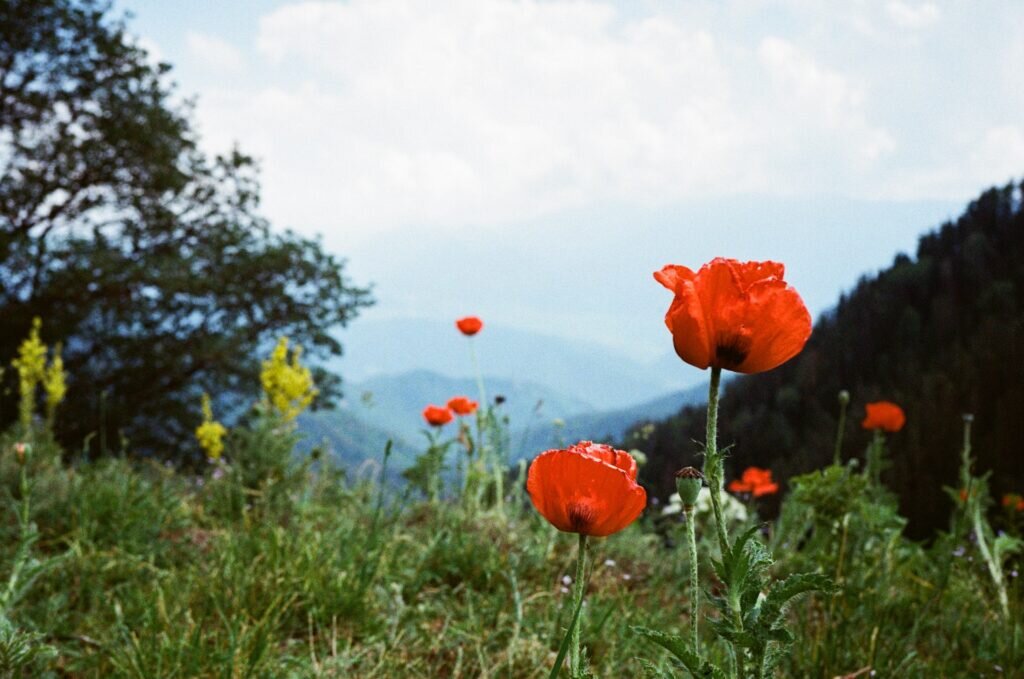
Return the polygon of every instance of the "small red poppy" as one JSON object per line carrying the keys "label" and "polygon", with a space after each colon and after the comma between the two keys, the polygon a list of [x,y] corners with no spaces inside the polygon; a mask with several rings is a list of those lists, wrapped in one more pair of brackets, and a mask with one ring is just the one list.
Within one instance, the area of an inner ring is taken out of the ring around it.
{"label": "small red poppy", "polygon": [[675,294],[664,322],[672,334],[675,351],[684,361],[701,369],[712,367],[743,373],[757,373],[773,369],[797,355],[807,342],[812,330],[811,316],[797,291],[784,280],[784,265],[772,261],[744,262],[719,257],[704,265],[696,273],[685,266],[668,265],[653,274],[656,280]]}
{"label": "small red poppy", "polygon": [[778,484],[772,481],[772,474],[770,470],[757,467],[749,467],[743,473],[740,479],[734,480],[728,484],[728,491],[736,493],[749,493],[756,497],[778,493],[779,488]]}
{"label": "small red poppy", "polygon": [[461,333],[467,336],[472,336],[478,333],[483,328],[483,323],[481,319],[475,316],[469,316],[458,319],[455,324]]}
{"label": "small red poppy", "polygon": [[1015,493],[1008,493],[1003,496],[1001,502],[1004,507],[1015,509],[1017,511],[1024,511],[1024,497]]}
{"label": "small red poppy", "polygon": [[453,412],[446,407],[441,407],[431,404],[424,408],[422,415],[430,426],[440,427],[452,421],[453,417]]}
{"label": "small red poppy", "polygon": [[464,396],[458,396],[450,399],[447,403],[448,408],[457,415],[462,416],[473,414],[478,409],[478,403]]}
{"label": "small red poppy", "polygon": [[564,449],[546,451],[537,456],[530,465],[527,482],[527,490],[535,507],[544,518],[561,531],[599,537],[608,536],[625,528],[640,515],[646,504],[646,491],[636,483],[637,464],[630,454],[606,445],[583,441]]}
{"label": "small red poppy", "polygon": [[880,429],[890,433],[899,432],[903,427],[906,420],[904,412],[900,406],[888,401],[879,401],[865,405],[866,416],[862,422],[863,429],[874,430]]}

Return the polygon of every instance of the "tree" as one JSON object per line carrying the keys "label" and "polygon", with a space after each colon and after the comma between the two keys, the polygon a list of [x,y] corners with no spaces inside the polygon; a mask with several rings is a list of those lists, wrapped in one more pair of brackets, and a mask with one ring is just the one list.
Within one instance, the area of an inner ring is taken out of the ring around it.
{"label": "tree", "polygon": [[[258,391],[259,359],[285,334],[315,357],[340,354],[342,348],[329,331],[347,323],[371,301],[368,290],[353,285],[344,275],[344,262],[323,250],[319,242],[274,229],[258,214],[259,190],[254,160],[238,151],[211,160],[200,151],[190,123],[190,106],[174,104],[167,64],[153,65],[144,50],[133,44],[122,21],[111,19],[109,3],[92,0],[4,0],[0,5],[0,205],[0,356],[10,357],[36,315],[42,317],[44,339],[64,342],[64,358],[69,377],[67,398],[57,422],[58,438],[77,447],[93,431],[110,442],[123,435],[141,452],[178,452],[199,419],[200,393],[209,391],[222,411],[245,405]],[[321,370],[315,375],[322,397],[337,396],[340,381]],[[12,397],[3,395],[0,426],[13,416]]]}

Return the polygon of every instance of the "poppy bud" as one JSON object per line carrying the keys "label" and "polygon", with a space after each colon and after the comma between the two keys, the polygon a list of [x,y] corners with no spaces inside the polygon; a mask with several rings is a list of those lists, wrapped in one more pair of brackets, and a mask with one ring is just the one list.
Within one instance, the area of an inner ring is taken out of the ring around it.
{"label": "poppy bud", "polygon": [[838,400],[841,406],[847,406],[850,401],[850,394],[848,390],[844,389],[838,392]]}
{"label": "poppy bud", "polygon": [[16,459],[19,465],[25,465],[27,458],[27,454],[31,451],[28,445],[22,442],[19,442],[13,445]]}
{"label": "poppy bud", "polygon": [[966,413],[962,415],[963,421],[968,424],[973,422],[974,420],[974,415],[970,413]]}
{"label": "poppy bud", "polygon": [[692,507],[696,502],[702,486],[703,474],[698,470],[692,467],[685,467],[675,472],[676,485],[682,504],[686,507]]}

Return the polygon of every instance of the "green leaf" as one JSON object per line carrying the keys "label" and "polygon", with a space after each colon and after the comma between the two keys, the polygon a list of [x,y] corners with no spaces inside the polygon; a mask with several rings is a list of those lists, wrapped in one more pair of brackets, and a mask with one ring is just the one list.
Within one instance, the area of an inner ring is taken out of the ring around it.
{"label": "green leaf", "polygon": [[630,628],[638,634],[666,649],[675,656],[695,679],[726,679],[726,675],[717,667],[709,662],[701,659],[681,636],[668,634],[640,626]]}
{"label": "green leaf", "polygon": [[993,552],[996,563],[1001,563],[1004,557],[1012,554],[1020,550],[1024,545],[1024,541],[1008,535],[1002,535],[995,539],[993,545]]}
{"label": "green leaf", "polygon": [[802,573],[792,575],[785,579],[776,583],[768,593],[761,605],[761,619],[766,627],[773,627],[782,615],[788,603],[798,595],[814,591],[830,592],[834,589],[831,581],[826,575],[815,573]]}

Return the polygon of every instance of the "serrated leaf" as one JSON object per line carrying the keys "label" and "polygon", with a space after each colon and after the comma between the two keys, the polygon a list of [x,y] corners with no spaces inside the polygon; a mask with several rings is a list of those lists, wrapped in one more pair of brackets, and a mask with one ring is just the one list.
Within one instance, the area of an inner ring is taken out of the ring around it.
{"label": "serrated leaf", "polygon": [[644,627],[634,626],[631,630],[671,652],[696,679],[726,679],[725,675],[719,668],[707,661],[702,659],[689,647],[688,642],[678,635],[671,635]]}
{"label": "serrated leaf", "polygon": [[772,627],[776,624],[783,613],[787,604],[798,595],[814,591],[829,592],[834,588],[831,581],[827,576],[816,573],[802,573],[792,575],[785,579],[776,583],[767,594],[761,606],[761,616],[763,624],[767,627]]}
{"label": "serrated leaf", "polygon": [[1017,538],[1007,535],[1000,535],[994,540],[993,547],[993,553],[996,563],[1001,563],[1003,558],[1020,550],[1024,542]]}
{"label": "serrated leaf", "polygon": [[645,679],[675,679],[675,675],[669,671],[663,670],[657,667],[650,661],[640,658],[638,661],[643,669]]}

